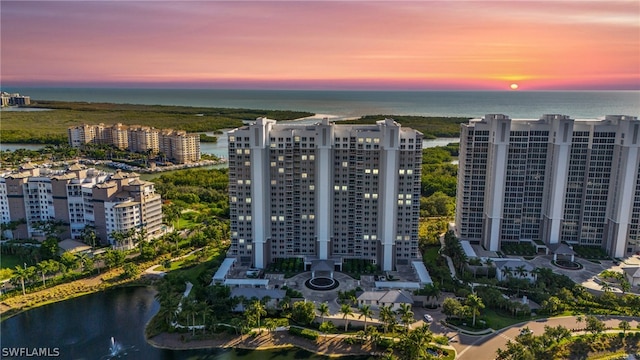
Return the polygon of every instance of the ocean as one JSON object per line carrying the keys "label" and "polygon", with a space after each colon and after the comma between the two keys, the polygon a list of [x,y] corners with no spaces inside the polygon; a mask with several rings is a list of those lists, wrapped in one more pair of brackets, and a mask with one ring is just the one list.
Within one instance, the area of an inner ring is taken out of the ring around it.
{"label": "ocean", "polygon": [[577,119],[597,118],[612,114],[640,116],[640,91],[351,91],[245,90],[187,89],[80,88],[56,88],[24,87],[1,89],[10,92],[18,92],[35,100],[50,100],[165,105],[307,111],[337,119],[358,117],[365,115],[409,115],[479,117],[491,113],[501,113],[516,119],[521,118],[533,119],[545,114],[565,114]]}

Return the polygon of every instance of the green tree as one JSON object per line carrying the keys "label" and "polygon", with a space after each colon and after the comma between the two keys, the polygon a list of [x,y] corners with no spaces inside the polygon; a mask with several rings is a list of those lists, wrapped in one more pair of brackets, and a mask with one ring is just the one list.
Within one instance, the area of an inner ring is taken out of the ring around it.
{"label": "green tree", "polygon": [[304,325],[308,325],[312,323],[315,319],[315,308],[313,302],[298,301],[293,304],[291,316],[292,319],[297,322]]}
{"label": "green tree", "polygon": [[432,357],[427,351],[429,343],[430,343],[433,337],[428,325],[425,324],[401,336],[399,347],[400,351],[403,356],[403,359],[422,360],[431,359]]}
{"label": "green tree", "polygon": [[414,314],[412,310],[411,309],[411,304],[401,303],[397,311],[400,316],[401,322],[405,325],[405,329],[407,333],[409,331],[409,327],[414,321]]}
{"label": "green tree", "polygon": [[52,260],[46,260],[39,262],[36,267],[38,271],[42,276],[42,280],[43,286],[46,286],[45,276],[51,271],[51,267],[50,262]]}
{"label": "green tree", "polygon": [[446,298],[443,302],[442,307],[442,311],[447,317],[451,317],[455,316],[461,311],[459,310],[462,306],[462,304],[457,299],[451,298]]}
{"label": "green tree", "polygon": [[472,313],[473,319],[472,324],[475,328],[476,316],[477,315],[479,315],[481,309],[485,308],[484,302],[483,304],[482,299],[475,294],[471,294],[467,296],[466,301],[466,305],[470,307]]}
{"label": "green tree", "polygon": [[132,263],[126,263],[123,267],[123,277],[126,278],[133,278],[137,276],[140,272],[140,270],[137,265],[136,265]]}
{"label": "green tree", "polygon": [[[423,294],[426,296],[428,301],[432,299],[436,299],[440,296],[440,291],[436,284],[430,283],[431,284],[426,284],[422,290]],[[430,303],[431,307],[435,306],[433,302]]]}
{"label": "green tree", "polygon": [[260,323],[261,318],[267,314],[266,309],[262,303],[258,300],[254,300],[246,310],[245,313],[247,319],[250,324],[253,320],[259,329]]}
{"label": "green tree", "polygon": [[345,326],[344,330],[346,333],[348,326],[348,321],[349,323],[348,317],[354,314],[349,304],[342,304],[339,312],[344,315],[342,317],[345,322]]}
{"label": "green tree", "polygon": [[41,243],[40,250],[40,254],[43,259],[54,259],[58,258],[60,249],[58,244],[58,240],[54,237],[48,237]]}
{"label": "green tree", "polygon": [[360,318],[364,317],[364,330],[366,333],[367,329],[367,318],[372,319],[373,312],[371,309],[370,305],[362,305],[359,309],[360,314],[358,318],[360,319]]}
{"label": "green tree", "polygon": [[627,331],[631,329],[631,326],[629,322],[625,320],[622,320],[621,322],[620,320],[619,327],[622,331],[623,329],[623,334],[626,334],[626,330]]}
{"label": "green tree", "polygon": [[321,317],[321,324],[324,324],[325,316],[327,316],[330,314],[329,311],[329,307],[327,303],[326,302],[322,302],[324,303],[319,304],[317,308],[318,312]]}
{"label": "green tree", "polygon": [[395,322],[396,319],[394,310],[392,310],[391,306],[387,305],[387,306],[384,305],[379,308],[379,315],[380,319],[383,323],[384,331],[384,333],[387,333],[388,328],[392,326]]}
{"label": "green tree", "polygon": [[92,248],[96,246],[98,239],[97,235],[95,231],[95,228],[91,226],[85,226],[80,235],[80,237],[84,243],[91,246]]}
{"label": "green tree", "polygon": [[21,284],[23,295],[23,296],[26,294],[25,289],[25,281],[29,276],[29,271],[25,268],[20,266],[16,266],[13,271],[13,278],[19,280]]}
{"label": "green tree", "polygon": [[590,315],[585,318],[586,325],[585,328],[586,331],[590,332],[595,335],[600,333],[604,331],[605,329],[605,324],[593,315]]}
{"label": "green tree", "polygon": [[60,257],[60,263],[62,263],[67,270],[68,271],[73,271],[78,265],[78,258],[73,254],[69,252],[64,252]]}
{"label": "green tree", "polygon": [[113,250],[109,249],[111,250],[107,250],[104,254],[104,257],[105,265],[110,269],[114,267],[119,266],[123,264],[125,259],[125,255],[122,251]]}

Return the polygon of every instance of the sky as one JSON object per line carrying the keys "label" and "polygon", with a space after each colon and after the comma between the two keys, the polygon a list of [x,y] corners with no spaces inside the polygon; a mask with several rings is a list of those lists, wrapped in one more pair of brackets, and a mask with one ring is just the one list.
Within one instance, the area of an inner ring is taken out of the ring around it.
{"label": "sky", "polygon": [[517,83],[520,90],[640,90],[640,0],[576,1],[481,1],[179,1],[0,1],[0,86],[73,86],[295,89],[504,90]]}

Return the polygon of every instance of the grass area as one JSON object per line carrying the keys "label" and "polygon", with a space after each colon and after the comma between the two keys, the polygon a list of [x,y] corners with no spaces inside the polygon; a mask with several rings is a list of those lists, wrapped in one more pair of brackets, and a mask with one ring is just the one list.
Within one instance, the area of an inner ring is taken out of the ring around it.
{"label": "grass area", "polygon": [[509,313],[493,310],[495,309],[483,309],[481,318],[485,320],[489,325],[492,329],[496,330],[511,326],[525,321],[530,321],[535,319],[538,317],[523,316],[516,318],[512,317]]}
{"label": "grass area", "polygon": [[189,132],[205,132],[242,126],[244,120],[254,120],[258,117],[263,116],[280,120],[290,120],[313,115],[313,113],[294,111],[258,110],[149,105],[117,104],[49,101],[37,100],[31,107],[51,108],[55,110],[30,112],[24,111],[2,112],[2,127],[0,135],[4,143],[67,143],[67,127],[85,123],[94,124],[102,123],[107,124],[122,123],[126,125],[139,125],[152,126],[158,128],[171,128],[185,130]]}
{"label": "grass area", "polygon": [[468,122],[469,118],[463,117],[436,117],[414,116],[380,115],[368,115],[355,120],[341,121],[340,124],[373,124],[377,121],[387,118],[392,118],[404,127],[410,127],[423,133],[426,139],[442,137],[460,137],[460,124]]}
{"label": "grass area", "polygon": [[14,269],[17,266],[22,266],[23,262],[18,255],[4,254],[2,254],[0,258],[0,268]]}

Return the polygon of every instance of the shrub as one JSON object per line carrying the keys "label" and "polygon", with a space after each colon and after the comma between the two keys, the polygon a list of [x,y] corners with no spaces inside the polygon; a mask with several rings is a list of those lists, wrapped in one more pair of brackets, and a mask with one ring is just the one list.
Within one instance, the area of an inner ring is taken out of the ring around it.
{"label": "shrub", "polygon": [[322,332],[327,333],[333,333],[336,331],[336,327],[335,326],[331,321],[328,321],[323,323],[319,326],[319,330]]}
{"label": "shrub", "polygon": [[382,349],[389,349],[393,347],[394,343],[393,339],[386,338],[382,338],[377,342],[377,346]]}

